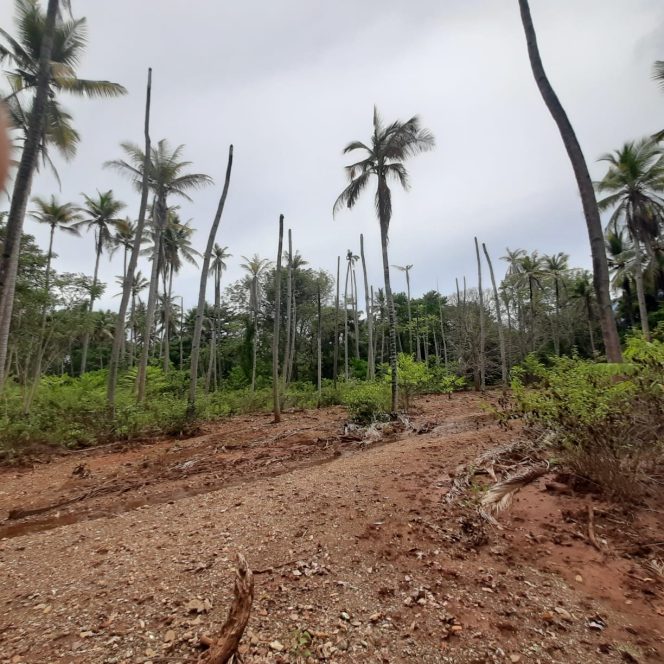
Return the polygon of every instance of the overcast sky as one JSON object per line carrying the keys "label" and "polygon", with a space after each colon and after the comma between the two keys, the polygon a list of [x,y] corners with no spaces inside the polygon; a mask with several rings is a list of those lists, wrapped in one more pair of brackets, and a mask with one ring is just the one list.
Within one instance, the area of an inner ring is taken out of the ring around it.
{"label": "overcast sky", "polygon": [[[378,227],[369,193],[353,211],[343,211],[332,220],[332,204],[345,185],[341,150],[349,140],[370,138],[373,103],[388,121],[418,114],[437,139],[436,150],[409,161],[412,190],[394,193],[390,256],[392,264],[414,264],[412,287],[416,295],[436,287],[451,293],[456,275],[476,282],[473,235],[486,242],[501,276],[505,269],[501,257],[506,247],[571,254],[572,265],[590,267],[589,246],[576,185],[559,134],[540,97],[531,74],[516,0],[335,0],[246,0],[222,3],[217,0],[72,0],[74,15],[88,18],[89,45],[79,71],[80,77],[109,79],[123,84],[130,93],[122,99],[89,101],[62,97],[62,104],[72,112],[82,139],[77,157],[70,163],[58,162],[63,191],[46,172],[36,177],[32,193],[80,202],[80,194],[112,188],[134,219],[138,213],[138,196],[120,175],[102,168],[103,161],[121,156],[120,141],[142,142],[145,72],[153,66],[152,140],[183,144],[194,171],[212,175],[215,185],[195,194],[193,204],[182,202],[182,219],[193,219],[195,246],[202,251],[221,191],[229,142],[236,148],[229,196],[217,239],[233,253],[225,283],[241,277],[241,256],[255,253],[275,259],[278,214],[283,212],[297,248],[312,265],[334,272],[337,256],[350,247],[359,254],[359,234],[364,232],[371,282],[380,286],[382,276]],[[664,3],[658,0],[530,0],[546,71],[571,119],[595,178],[604,172],[596,158],[624,142],[664,128],[664,96],[651,79],[653,60],[664,59]],[[93,235],[80,238],[56,237],[57,270],[93,273]],[[119,253],[112,264],[104,257],[100,275],[111,285],[99,305],[117,307],[115,276],[122,271]],[[195,268],[184,267],[174,289],[193,306],[199,281]],[[13,30],[13,2],[0,4],[0,25]],[[27,219],[25,228],[46,247],[48,230]],[[394,272],[394,288],[404,290],[403,274]]]}

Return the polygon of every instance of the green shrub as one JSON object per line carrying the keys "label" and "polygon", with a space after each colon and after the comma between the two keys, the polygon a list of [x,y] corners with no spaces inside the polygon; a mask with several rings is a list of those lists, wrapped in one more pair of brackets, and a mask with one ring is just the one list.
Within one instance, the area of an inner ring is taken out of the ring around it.
{"label": "green shrub", "polygon": [[353,422],[363,425],[367,425],[377,421],[385,421],[389,419],[390,399],[390,390],[388,384],[377,382],[368,382],[366,383],[353,383],[347,384],[343,394],[342,400],[348,411],[349,417]]}
{"label": "green shrub", "polygon": [[512,388],[518,407],[528,420],[542,425],[554,433],[561,448],[563,460],[574,472],[601,486],[608,494],[621,498],[637,498],[657,466],[662,463],[664,451],[664,344],[658,341],[648,342],[638,337],[628,339],[623,364],[602,364],[578,358],[552,358],[550,368],[531,357],[525,366],[513,369]]}

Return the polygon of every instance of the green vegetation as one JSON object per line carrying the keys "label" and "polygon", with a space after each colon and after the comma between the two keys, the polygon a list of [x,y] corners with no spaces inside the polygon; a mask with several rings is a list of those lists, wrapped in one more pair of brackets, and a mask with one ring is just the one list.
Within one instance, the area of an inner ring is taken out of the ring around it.
{"label": "green vegetation", "polygon": [[547,365],[532,356],[513,371],[512,389],[520,410],[530,422],[539,424],[554,433],[564,464],[579,475],[594,482],[609,494],[621,498],[636,498],[642,494],[649,479],[664,459],[664,342],[657,340],[649,342],[634,335],[627,340],[623,364],[606,364],[577,357],[549,358]]}

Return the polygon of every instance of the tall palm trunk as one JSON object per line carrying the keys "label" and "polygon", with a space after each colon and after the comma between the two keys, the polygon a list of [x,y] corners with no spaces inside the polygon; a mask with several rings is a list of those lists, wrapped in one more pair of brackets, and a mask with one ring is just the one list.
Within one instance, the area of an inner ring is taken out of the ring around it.
{"label": "tall palm trunk", "polygon": [[337,261],[336,288],[335,311],[334,336],[334,352],[333,375],[333,381],[336,389],[338,374],[339,346],[339,311],[340,289],[340,256],[338,256]]}
{"label": "tall palm trunk", "polygon": [[349,332],[348,323],[348,286],[350,271],[350,264],[348,262],[345,282],[344,295],[344,356],[345,380],[349,381],[349,365],[348,330]]}
{"label": "tall palm trunk", "polygon": [[373,310],[370,301],[370,294],[369,289],[366,263],[364,249],[363,235],[360,233],[360,253],[362,264],[366,307],[367,329],[368,338],[367,359],[367,380],[373,380],[375,376],[375,367],[373,341]]}
{"label": "tall palm trunk", "polygon": [[257,350],[258,338],[258,279],[257,275],[253,275],[251,288],[252,292],[251,297],[253,303],[252,312],[252,325],[253,329],[252,350],[252,366],[251,391],[255,392],[256,376]]}
{"label": "tall palm trunk", "polygon": [[351,266],[351,287],[353,303],[354,329],[355,353],[355,357],[358,361],[360,359],[359,340],[359,335],[360,333],[359,328],[358,305],[358,292],[355,268]]}
{"label": "tall palm trunk", "polygon": [[93,276],[92,289],[89,302],[87,318],[82,347],[80,370],[80,375],[83,375],[86,371],[87,358],[91,332],[90,327],[98,282],[98,273],[101,255],[103,246],[102,241],[102,235],[100,230],[96,245],[96,258]]}
{"label": "tall palm trunk", "polygon": [[479,310],[479,331],[480,335],[479,344],[479,361],[480,387],[481,391],[485,391],[486,387],[486,357],[485,353],[486,339],[485,319],[481,261],[477,236],[474,240],[476,252],[476,257],[478,273],[478,288]]}
{"label": "tall palm trunk", "polygon": [[283,369],[287,372],[287,382],[290,383],[293,375],[293,368],[295,359],[297,331],[297,309],[295,295],[295,290],[293,290],[292,297],[293,297],[292,308],[292,322],[291,343],[291,347],[289,357],[289,365]]}
{"label": "tall palm trunk", "polygon": [[587,318],[588,323],[589,337],[591,348],[591,353],[594,357],[596,352],[594,337],[592,314],[592,306],[591,301],[589,295],[586,295],[585,299]]}
{"label": "tall palm trunk", "polygon": [[167,373],[170,368],[170,314],[174,266],[170,264],[169,269],[168,285],[165,293],[164,312],[164,330],[163,334],[164,342],[163,367],[164,372]]}
{"label": "tall palm trunk", "polygon": [[155,221],[151,275],[144,327],[143,340],[137,375],[137,402],[142,403],[145,396],[147,373],[147,368],[150,350],[150,341],[152,334],[157,304],[159,280],[161,247],[167,212],[165,193],[159,192],[157,197]]}
{"label": "tall palm trunk", "polygon": [[279,220],[279,230],[277,259],[275,277],[275,301],[274,324],[272,346],[272,362],[273,404],[274,422],[278,424],[281,420],[279,373],[279,342],[281,306],[281,258],[283,243],[283,227],[284,217],[281,213]]}
{"label": "tall palm trunk", "polygon": [[317,384],[318,398],[317,404],[320,409],[322,396],[322,327],[321,304],[321,297],[320,282],[319,280],[317,291]]}
{"label": "tall palm trunk", "polygon": [[216,213],[210,231],[201,270],[197,307],[191,349],[190,380],[187,413],[188,417],[193,418],[195,414],[196,404],[196,394],[200,348],[200,343],[205,305],[205,298],[210,262],[216,235],[223,211],[228,192],[233,160],[233,147],[232,143],[229,147],[228,159],[224,185]]}
{"label": "tall palm trunk", "polygon": [[381,219],[380,223],[381,231],[381,244],[383,264],[385,291],[388,312],[389,332],[389,357],[391,372],[391,412],[394,417],[398,409],[398,387],[397,364],[396,339],[396,319],[390,279],[388,251],[388,231],[387,224]]}
{"label": "tall palm trunk", "polygon": [[[120,353],[125,332],[125,322],[130,296],[132,300],[132,328],[134,324],[133,318],[134,312],[133,282],[140,251],[140,240],[143,236],[149,189],[148,170],[149,172],[151,142],[149,132],[152,71],[150,67],[148,71],[144,128],[145,151],[144,155],[140,205],[135,237],[129,262],[124,278],[122,295],[115,328],[111,354],[108,365],[109,375],[107,389],[107,401],[110,408],[114,409]],[[132,348],[132,356],[135,355],[135,345],[136,337],[134,329],[134,342]]]}
{"label": "tall palm trunk", "polygon": [[51,73],[51,57],[56,19],[59,7],[59,0],[49,0],[45,19],[44,30],[40,49],[39,66],[35,96],[28,121],[28,127],[15,180],[0,261],[0,389],[4,386],[7,353],[18,267],[21,238],[27,205],[30,195],[34,172],[37,166],[38,153],[45,121]]}
{"label": "tall palm trunk", "polygon": [[504,333],[502,321],[500,300],[498,292],[494,273],[491,260],[485,244],[483,242],[482,247],[488,265],[494,297],[494,303],[496,310],[497,323],[498,329],[499,347],[501,363],[501,375],[503,387],[507,385],[507,361],[506,354]]}
{"label": "tall palm trunk", "polygon": [[600,319],[607,358],[610,362],[620,362],[622,357],[617,327],[611,303],[608,263],[605,251],[605,244],[601,221],[594,190],[583,153],[567,115],[545,73],[539,52],[536,35],[530,11],[528,0],[519,0],[520,11],[533,75],[543,99],[557,125],[572,165],[575,174],[585,216],[592,256],[594,285],[600,310]]}
{"label": "tall palm trunk", "polygon": [[449,368],[448,363],[448,356],[447,343],[445,331],[444,326],[443,311],[442,302],[439,301],[439,313],[440,319],[441,339],[443,350],[444,365],[446,370]]}
{"label": "tall palm trunk", "polygon": [[413,347],[412,326],[411,303],[410,281],[409,276],[409,270],[407,267],[406,271],[407,291],[407,308],[408,318],[409,326],[408,324],[409,346],[409,352],[412,357],[413,353]]}
{"label": "tall palm trunk", "polygon": [[634,277],[636,288],[640,322],[642,331],[645,339],[650,341],[650,333],[647,308],[646,309],[645,291],[643,277],[642,255],[641,244],[637,233],[632,229],[630,229],[634,248]]}

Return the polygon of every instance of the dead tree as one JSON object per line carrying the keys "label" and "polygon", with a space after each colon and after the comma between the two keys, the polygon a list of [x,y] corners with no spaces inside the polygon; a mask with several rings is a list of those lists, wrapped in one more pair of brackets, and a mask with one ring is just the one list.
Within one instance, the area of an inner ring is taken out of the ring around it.
{"label": "dead tree", "polygon": [[243,555],[238,553],[234,589],[234,596],[227,617],[220,634],[216,639],[202,639],[202,643],[211,646],[199,659],[199,664],[226,664],[237,652],[238,647],[249,619],[254,593],[254,580],[252,571],[248,568],[246,560]]}

